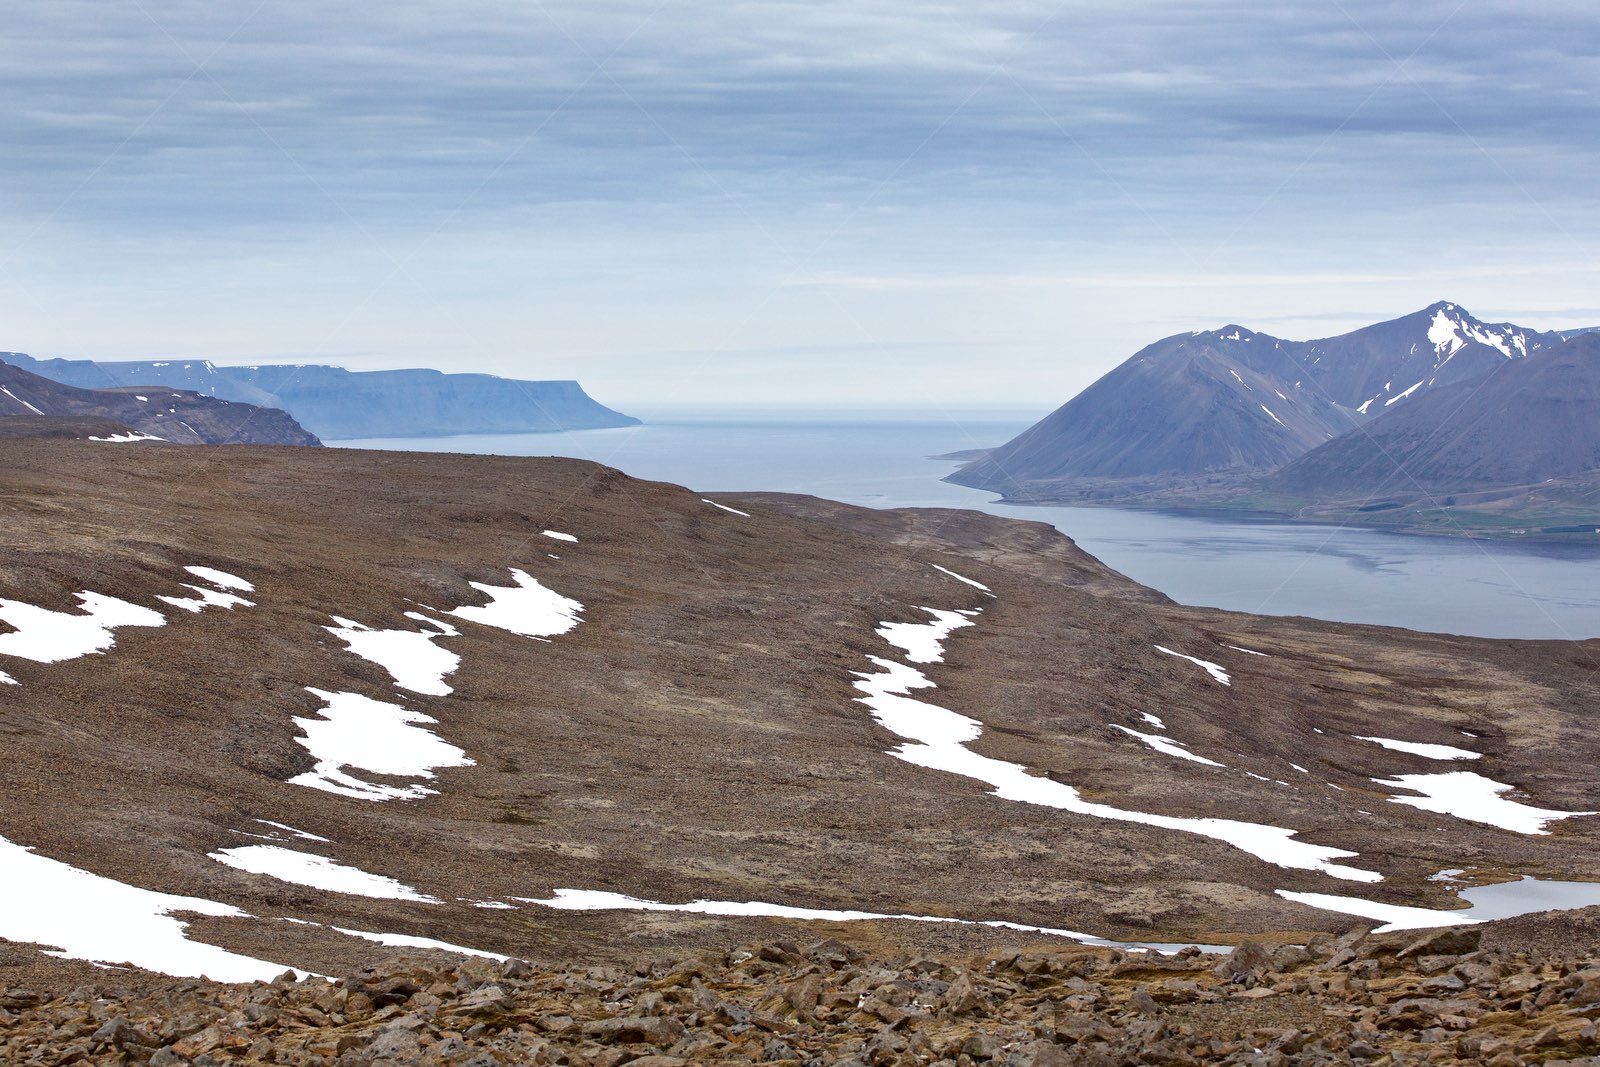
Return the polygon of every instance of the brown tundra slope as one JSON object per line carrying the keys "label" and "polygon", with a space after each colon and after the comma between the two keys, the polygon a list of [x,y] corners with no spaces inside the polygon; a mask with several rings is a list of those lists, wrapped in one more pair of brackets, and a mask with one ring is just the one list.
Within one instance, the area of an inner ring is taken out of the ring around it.
{"label": "brown tundra slope", "polygon": [[[1557,815],[1600,810],[1594,727],[1600,643],[1492,641],[1181,607],[1109,570],[1050,527],[955,510],[870,511],[803,497],[702,495],[582,461],[255,447],[210,450],[7,440],[0,482],[0,690],[0,847],[10,868],[0,887],[1,986],[104,974],[30,949],[30,941],[109,963],[138,962],[131,949],[71,949],[104,906],[63,865],[131,886],[238,909],[205,917],[167,901],[189,925],[181,936],[270,964],[343,976],[393,951],[362,936],[407,935],[551,963],[625,961],[756,939],[839,939],[876,954],[1070,945],[1047,932],[892,918],[785,918],[639,909],[565,910],[541,904],[568,889],[673,904],[705,900],[1052,928],[1127,940],[1221,942],[1345,931],[1358,920],[1279,893],[1331,894],[1440,910],[1458,905],[1443,868],[1472,884],[1514,876],[1600,880],[1599,818]],[[1399,774],[1489,778],[1547,817],[1509,828],[1470,819],[1482,805],[1419,810]],[[366,629],[410,632],[404,654],[384,665],[351,651]],[[1369,736],[1472,750],[1480,759],[1448,761],[1379,746]],[[886,677],[934,682],[880,699],[881,722],[858,697]],[[111,648],[54,662],[40,660],[99,640],[85,613],[116,622]],[[939,620],[951,628],[936,661],[923,626]],[[449,673],[421,679],[442,649],[460,658]],[[505,624],[519,584],[532,607]],[[944,730],[919,747],[906,734]]]}

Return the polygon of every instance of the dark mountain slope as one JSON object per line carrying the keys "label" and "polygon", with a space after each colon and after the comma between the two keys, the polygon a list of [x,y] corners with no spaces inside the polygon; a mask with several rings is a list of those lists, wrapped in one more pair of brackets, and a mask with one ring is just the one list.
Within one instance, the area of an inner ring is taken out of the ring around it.
{"label": "dark mountain slope", "polygon": [[40,360],[14,354],[4,357],[50,379],[84,388],[164,385],[240,402],[285,409],[318,436],[332,438],[538,432],[635,425],[640,421],[597,404],[576,381],[524,381],[481,374],[447,374],[429,369],[355,372],[327,365],[217,366],[205,360],[108,362],[58,359]]}
{"label": "dark mountain slope", "polygon": [[51,417],[50,434],[70,433],[71,425],[56,424],[55,417],[102,419],[173,444],[262,444],[317,445],[321,442],[282,410],[222,400],[192,392],[166,389],[82,389],[64,385],[7,363],[0,363],[0,415],[27,418]]}
{"label": "dark mountain slope", "polygon": [[1139,480],[1276,467],[1354,425],[1361,417],[1330,399],[1297,365],[1298,345],[1231,326],[1216,331],[1172,336],[1147,347],[1029,430],[951,475],[950,481],[1000,490],[1011,498],[1047,498],[1080,484],[1099,480]]}
{"label": "dark mountain slope", "polygon": [[1319,496],[1409,494],[1424,491],[1460,492],[1488,487],[1521,485],[1600,470],[1600,335],[1585,334],[1559,347],[1524,360],[1506,361],[1485,377],[1437,389],[1383,414],[1358,430],[1314,449],[1269,478],[1265,484],[1274,489]]}

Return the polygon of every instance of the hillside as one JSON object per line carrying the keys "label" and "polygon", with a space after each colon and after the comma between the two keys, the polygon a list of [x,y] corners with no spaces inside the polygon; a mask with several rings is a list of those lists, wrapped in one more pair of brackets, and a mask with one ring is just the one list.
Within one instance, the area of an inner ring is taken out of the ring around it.
{"label": "hillside", "polygon": [[1569,335],[1479,321],[1455,304],[1441,302],[1409,315],[1334,337],[1302,342],[1280,339],[1232,325],[1217,330],[1176,335],[1146,347],[1031,428],[961,468],[947,480],[1003,493],[1007,499],[1034,502],[1159,501],[1171,493],[1228,492],[1359,426],[1379,414],[1563,343]]}
{"label": "hillside", "polygon": [[63,385],[0,361],[0,420],[12,424],[3,431],[8,437],[17,434],[109,440],[150,439],[179,444],[256,444],[319,445],[318,439],[282,410],[226,401],[189,391],[122,389],[81,389]]}
{"label": "hillside", "polygon": [[1,357],[53,380],[83,388],[168,386],[232,401],[285,409],[319,437],[333,439],[542,432],[636,425],[640,421],[597,404],[576,381],[524,381],[481,374],[448,374],[429,369],[352,372],[336,366],[312,365],[219,366],[203,360],[133,361],[39,360],[12,352]]}
{"label": "hillside", "polygon": [[1490,641],[1183,608],[1107,569],[1048,526],[938,509],[875,512],[798,496],[704,496],[580,461],[302,449],[110,449],[85,442],[9,441],[0,486],[9,519],[0,534],[1,851],[0,938],[61,947],[67,961],[8,947],[8,982],[100,982],[84,959],[230,978],[270,978],[285,968],[350,975],[403,945],[449,945],[552,962],[621,963],[755,940],[836,938],[879,956],[1069,947],[1084,939],[1212,943],[1345,930],[1361,915],[1418,926],[1459,920],[1457,887],[1519,875],[1600,880],[1594,730],[1599,644]]}
{"label": "hillside", "polygon": [[[1594,490],[1600,487],[1600,335],[1587,334],[1555,349],[1503,365],[1482,378],[1443,388],[1373,420],[1361,429],[1316,448],[1260,482],[1259,491],[1279,506],[1321,515],[1381,509],[1387,521],[1477,522],[1485,514],[1519,515],[1518,523],[1543,513],[1546,524],[1587,520],[1589,525],[1600,524],[1600,508],[1593,503]],[[1583,494],[1591,499],[1587,509],[1580,506]],[[1561,513],[1562,499],[1572,511]]]}

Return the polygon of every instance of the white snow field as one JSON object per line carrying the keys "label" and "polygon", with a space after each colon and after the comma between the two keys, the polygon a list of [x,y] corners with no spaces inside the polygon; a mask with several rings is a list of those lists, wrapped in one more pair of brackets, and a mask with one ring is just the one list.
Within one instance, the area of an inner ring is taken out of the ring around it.
{"label": "white snow field", "polygon": [[908,660],[914,663],[943,663],[943,641],[953,630],[974,624],[972,619],[961,612],[918,607],[934,617],[931,623],[882,623],[875,632],[885,640],[904,651]]}
{"label": "white snow field", "polygon": [[706,503],[725,512],[746,518],[752,517],[748,513],[716,502],[706,498],[700,498],[702,502]]}

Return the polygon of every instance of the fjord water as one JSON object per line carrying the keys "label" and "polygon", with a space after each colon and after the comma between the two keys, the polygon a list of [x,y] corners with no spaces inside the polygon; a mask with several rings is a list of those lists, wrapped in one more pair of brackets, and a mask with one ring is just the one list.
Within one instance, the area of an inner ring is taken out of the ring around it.
{"label": "fjord water", "polygon": [[330,445],[391,450],[575,457],[605,463],[636,477],[678,483],[703,492],[759,490],[804,493],[871,507],[958,507],[1053,524],[1106,564],[1186,604],[1489,637],[1581,639],[1600,635],[1600,545],[1534,544],[1408,536],[1354,528],[1208,518],[1117,508],[1017,507],[995,503],[993,494],[940,481],[959,464],[928,457],[1003,443],[1035,421],[1026,415],[979,413],[888,417],[844,413],[825,417],[664,413],[641,426],[563,433],[330,441]]}

